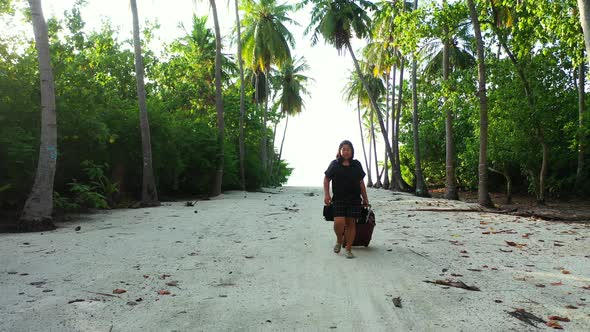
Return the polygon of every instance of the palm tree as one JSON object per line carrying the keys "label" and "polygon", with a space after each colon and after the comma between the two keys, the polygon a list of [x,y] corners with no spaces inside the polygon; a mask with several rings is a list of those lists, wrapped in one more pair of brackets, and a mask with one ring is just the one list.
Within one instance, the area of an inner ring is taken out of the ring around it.
{"label": "palm tree", "polygon": [[[294,47],[295,43],[292,33],[286,28],[285,23],[297,24],[286,15],[294,8],[288,4],[277,5],[276,0],[259,0],[258,2],[254,1],[246,1],[244,4],[245,15],[242,22],[244,27],[242,56],[247,64],[258,77],[261,72],[268,79],[270,69],[271,65],[275,64],[279,67],[290,60],[291,56],[290,47]],[[261,158],[264,169],[267,169],[268,163],[268,150],[267,135],[262,135],[261,148]],[[263,129],[267,126],[268,98],[269,94],[267,93],[263,115]]]}
{"label": "palm tree", "polygon": [[29,0],[36,47],[38,52],[38,58],[40,78],[41,104],[41,140],[37,170],[32,190],[25,204],[20,220],[20,229],[27,231],[38,231],[55,229],[52,219],[53,205],[53,189],[57,160],[57,128],[54,79],[50,61],[50,55],[47,24],[44,18],[40,0]]}
{"label": "palm tree", "polygon": [[221,70],[222,65],[221,42],[221,37],[215,0],[210,0],[210,3],[213,15],[215,32],[216,47],[215,68],[215,86],[217,122],[218,132],[218,150],[216,158],[217,169],[216,170],[211,196],[217,196],[221,193],[221,189],[223,177],[224,157],[224,132],[225,128],[223,98],[221,88],[222,75]]}
{"label": "palm tree", "polygon": [[238,0],[234,0],[235,7],[237,38],[237,60],[239,65],[240,81],[240,112],[239,135],[239,151],[240,173],[240,182],[242,190],[246,191],[245,168],[245,136],[244,132],[245,112],[245,91],[244,74],[242,52],[242,44],[241,29],[239,11]]}
{"label": "palm tree", "polygon": [[365,162],[365,168],[367,171],[367,187],[373,187],[372,175],[370,165],[367,157],[365,145],[364,136],[361,113],[361,101],[364,92],[365,95],[366,93],[356,72],[351,72],[349,79],[343,91],[344,97],[346,101],[351,102],[356,102],[357,106],[358,120],[363,153]]}
{"label": "palm tree", "polygon": [[480,205],[488,207],[493,205],[488,192],[487,160],[488,126],[488,104],[486,88],[486,77],[485,66],[484,47],[478,15],[473,0],[467,0],[471,19],[473,26],[477,49],[478,76],[479,86],[478,92],[480,104],[480,140],[479,163],[478,171],[479,175],[478,192],[478,201]]}
{"label": "palm tree", "polygon": [[[353,31],[359,39],[367,37],[371,20],[363,8],[376,9],[375,5],[369,1],[363,0],[304,0],[299,6],[301,7],[312,2],[313,6],[310,25],[305,29],[305,34],[309,34],[312,30],[312,45],[317,44],[320,35],[340,53],[346,50],[350,53],[356,70],[366,91],[370,91],[369,85],[362,73],[359,63],[352,48],[350,41]],[[376,113],[386,146],[390,161],[394,161],[390,143],[386,137],[387,133],[384,122],[382,113],[377,103],[377,97],[369,94],[370,103]]]}
{"label": "palm tree", "polygon": [[[450,72],[457,68],[465,69],[474,66],[476,62],[471,52],[465,47],[473,38],[469,31],[467,22],[450,22],[446,15],[441,15],[442,38],[433,40],[427,43],[424,50],[425,56],[429,60],[425,68],[425,74],[435,76],[442,74],[444,85],[452,84],[449,80],[449,76]],[[453,113],[450,105],[446,105],[446,98],[444,98],[443,105],[446,114],[445,123],[446,161],[446,171],[445,198],[451,200],[458,200],[457,183],[455,173],[455,150],[452,125]],[[442,6],[442,11],[448,11],[448,2],[444,0]],[[462,5],[462,3],[457,3],[454,5]]]}
{"label": "palm tree", "polygon": [[159,205],[158,197],[153,172],[152,162],[151,139],[146,100],[146,95],[144,83],[144,68],[141,50],[139,23],[136,0],[130,0],[133,19],[133,37],[135,56],[135,66],[137,81],[137,90],[139,107],[143,157],[143,168],[142,197],[141,202],[142,206],[155,206]]}
{"label": "palm tree", "polygon": [[[422,171],[419,141],[419,124],[418,111],[417,88],[417,58],[416,54],[412,54],[412,78],[411,76],[412,89],[413,127],[414,154],[415,160],[415,179],[416,185],[415,194],[418,196],[429,197],[428,189],[424,180]],[[417,10],[418,6],[418,0],[414,0],[414,10]]]}
{"label": "palm tree", "polygon": [[285,126],[278,156],[277,163],[277,170],[282,156],[283,148],[286,135],[289,117],[300,113],[304,107],[303,95],[309,95],[307,88],[308,83],[313,80],[303,74],[305,71],[309,70],[309,66],[303,57],[284,64],[281,68],[277,76],[278,85],[280,90],[278,98],[278,102],[281,112],[285,117]]}

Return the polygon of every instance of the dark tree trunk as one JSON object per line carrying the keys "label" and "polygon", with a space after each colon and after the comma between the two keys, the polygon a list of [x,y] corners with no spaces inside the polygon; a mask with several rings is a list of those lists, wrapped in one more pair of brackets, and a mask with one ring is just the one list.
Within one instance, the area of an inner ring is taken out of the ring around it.
{"label": "dark tree trunk", "polygon": [[131,0],[131,8],[133,16],[133,36],[135,56],[135,66],[137,82],[137,89],[140,117],[140,121],[143,156],[143,176],[142,195],[141,206],[158,206],[159,204],[153,171],[152,161],[151,138],[146,99],[146,95],[144,81],[144,67],[140,39],[140,35],[138,14],[136,0]]}
{"label": "dark tree trunk", "polygon": [[584,143],[585,139],[584,130],[584,123],[585,101],[585,67],[584,63],[580,63],[578,70],[578,98],[579,120],[578,133],[578,160],[576,176],[576,189],[581,191],[583,182],[584,158]]}
{"label": "dark tree trunk", "polygon": [[492,207],[493,205],[488,190],[487,156],[488,136],[488,105],[486,87],[486,79],[485,66],[484,47],[477,12],[473,0],[468,0],[468,5],[476,39],[477,49],[478,75],[479,87],[478,92],[480,104],[480,143],[479,164],[478,171],[479,175],[478,192],[478,200],[479,204],[485,207]]}
{"label": "dark tree trunk", "polygon": [[235,6],[237,33],[237,57],[239,66],[240,78],[240,107],[239,150],[240,172],[240,184],[243,191],[246,190],[245,167],[245,135],[244,131],[245,113],[245,92],[244,75],[242,54],[241,33],[238,0],[234,0]]}
{"label": "dark tree trunk", "polygon": [[[419,143],[419,122],[418,111],[417,88],[416,79],[417,81],[417,66],[416,55],[413,55],[412,64],[412,91],[413,125],[414,156],[415,158],[415,178],[416,186],[415,193],[417,196],[430,197],[423,175],[421,164],[420,148]],[[418,0],[414,0],[414,10],[416,10],[418,5]]]}
{"label": "dark tree trunk", "polygon": [[[453,122],[453,116],[451,108],[446,103],[447,99],[445,95],[444,103],[446,107],[445,131],[446,143],[446,167],[445,198],[451,200],[457,200],[459,199],[457,190],[455,174],[455,153],[452,122]],[[450,42],[448,39],[448,28],[445,27],[446,37],[443,41],[443,81],[447,83],[449,82],[450,63],[449,58]],[[444,1],[444,6],[446,6],[446,1]]]}

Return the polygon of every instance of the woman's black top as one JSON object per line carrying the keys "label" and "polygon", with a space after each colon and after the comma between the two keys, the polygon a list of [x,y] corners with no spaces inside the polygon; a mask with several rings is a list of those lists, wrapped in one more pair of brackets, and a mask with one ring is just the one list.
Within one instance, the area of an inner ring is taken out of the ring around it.
{"label": "woman's black top", "polygon": [[333,200],[345,200],[347,201],[360,199],[361,193],[360,181],[364,178],[365,174],[361,164],[358,160],[353,159],[350,162],[349,166],[345,166],[337,160],[333,160],[325,172],[325,175],[332,180]]}

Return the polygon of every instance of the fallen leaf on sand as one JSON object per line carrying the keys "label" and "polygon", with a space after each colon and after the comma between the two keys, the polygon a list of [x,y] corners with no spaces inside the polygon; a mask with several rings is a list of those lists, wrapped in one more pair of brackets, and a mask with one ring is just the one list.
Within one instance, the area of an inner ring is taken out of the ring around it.
{"label": "fallen leaf on sand", "polygon": [[566,317],[554,316],[549,316],[548,319],[551,320],[559,321],[564,322],[570,322],[570,319]]}
{"label": "fallen leaf on sand", "polygon": [[516,248],[521,248],[527,245],[525,244],[520,244],[510,241],[505,241],[509,246],[518,247]]}
{"label": "fallen leaf on sand", "polygon": [[571,309],[578,309],[578,307],[572,305],[568,305],[564,308]]}
{"label": "fallen leaf on sand", "polygon": [[143,275],[143,277],[147,279],[148,277],[149,279],[149,275]]}
{"label": "fallen leaf on sand", "polygon": [[68,304],[74,303],[77,302],[83,302],[86,300],[82,299],[77,299],[69,301],[68,300]]}
{"label": "fallen leaf on sand", "polygon": [[564,274],[570,274],[570,271],[566,270],[565,270],[560,271]]}
{"label": "fallen leaf on sand", "polygon": [[534,286],[541,288],[547,287],[543,284],[537,284]]}
{"label": "fallen leaf on sand", "polygon": [[167,283],[166,284],[166,285],[171,286],[177,286],[178,282],[179,281],[171,281]]}
{"label": "fallen leaf on sand", "polygon": [[392,299],[394,306],[398,308],[402,308],[401,299],[400,297],[397,297]]}
{"label": "fallen leaf on sand", "polygon": [[128,304],[127,305],[133,306],[138,305],[138,303],[134,301],[130,301],[126,303]]}
{"label": "fallen leaf on sand", "polygon": [[254,258],[254,256],[248,255],[243,257],[246,257],[244,258],[250,259]]}
{"label": "fallen leaf on sand", "polygon": [[552,282],[554,283],[549,283],[553,286],[560,286],[564,284],[561,282]]}
{"label": "fallen leaf on sand", "polygon": [[113,294],[121,294],[126,293],[126,290],[122,289],[115,289],[114,291],[113,289]]}
{"label": "fallen leaf on sand", "polygon": [[482,272],[482,270],[478,269],[468,269],[466,270],[477,272]]}
{"label": "fallen leaf on sand", "polygon": [[157,293],[160,295],[170,295],[170,292],[167,290],[159,290]]}
{"label": "fallen leaf on sand", "polygon": [[163,280],[166,279],[166,278],[171,276],[172,275],[164,274],[160,276],[159,275],[159,279]]}
{"label": "fallen leaf on sand", "polygon": [[481,233],[483,234],[490,234],[490,232],[488,231],[484,232]]}
{"label": "fallen leaf on sand", "polygon": [[586,286],[582,286],[583,289],[590,290],[590,285]]}
{"label": "fallen leaf on sand", "polygon": [[556,321],[550,321],[546,323],[547,326],[552,328],[555,329],[563,329],[563,327]]}
{"label": "fallen leaf on sand", "polygon": [[532,326],[537,327],[534,323],[546,323],[544,320],[528,312],[521,308],[519,308],[512,312],[508,312],[508,314]]}

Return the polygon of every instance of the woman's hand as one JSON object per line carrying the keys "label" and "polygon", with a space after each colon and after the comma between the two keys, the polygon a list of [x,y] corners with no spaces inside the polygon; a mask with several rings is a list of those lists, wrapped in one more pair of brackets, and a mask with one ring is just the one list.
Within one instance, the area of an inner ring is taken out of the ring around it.
{"label": "woman's hand", "polygon": [[324,204],[326,205],[330,205],[331,201],[331,198],[329,194],[326,194],[324,197]]}

